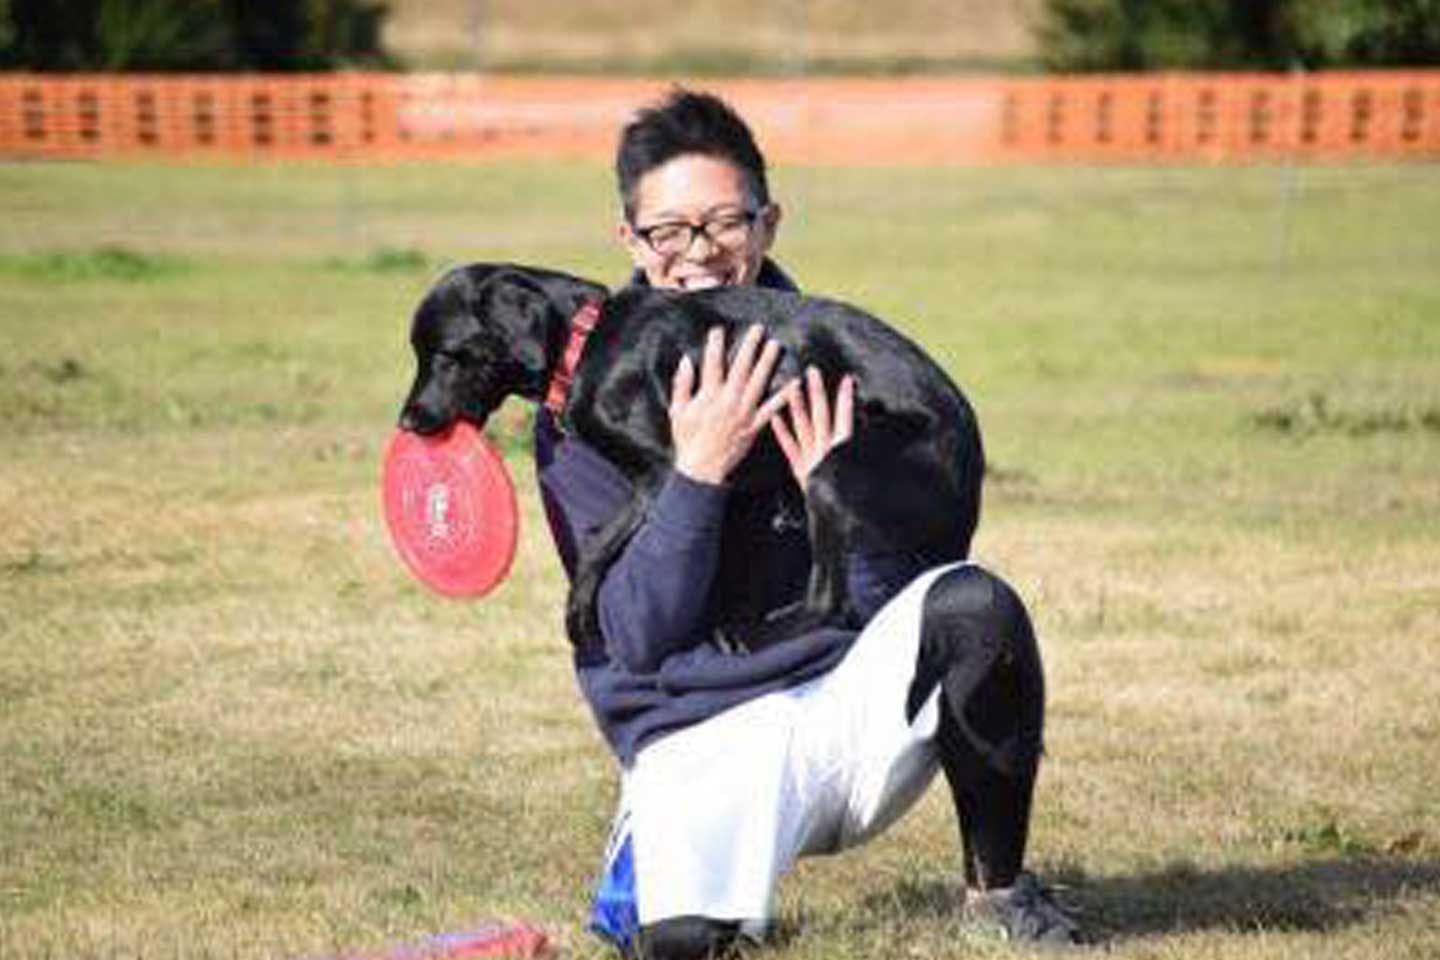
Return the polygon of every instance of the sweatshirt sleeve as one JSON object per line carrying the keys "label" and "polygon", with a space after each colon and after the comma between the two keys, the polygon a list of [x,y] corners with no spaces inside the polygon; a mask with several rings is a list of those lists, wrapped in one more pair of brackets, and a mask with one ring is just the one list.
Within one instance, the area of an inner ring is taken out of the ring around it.
{"label": "sweatshirt sleeve", "polygon": [[[701,483],[673,473],[662,485],[638,528],[604,576],[598,596],[598,616],[609,654],[633,673],[655,673],[668,654],[703,644],[709,639],[710,595],[718,564],[727,487]],[[618,515],[632,497],[632,488],[621,472],[583,442],[559,436],[548,422],[541,421],[537,430],[537,460],[542,499],[553,537],[568,575],[573,578],[579,548]]]}
{"label": "sweatshirt sleeve", "polygon": [[640,526],[602,581],[598,598],[600,625],[611,655],[634,673],[656,672],[671,654],[703,645],[709,640],[710,594],[718,563],[727,487],[698,482],[673,472],[665,481]]}

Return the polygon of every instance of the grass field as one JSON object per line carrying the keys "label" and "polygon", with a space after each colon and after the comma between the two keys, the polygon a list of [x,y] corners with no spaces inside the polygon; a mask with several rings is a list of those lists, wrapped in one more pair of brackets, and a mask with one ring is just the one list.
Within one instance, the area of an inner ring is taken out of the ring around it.
{"label": "grass field", "polygon": [[[237,168],[3,165],[0,169],[0,844],[0,958],[296,958],[394,943],[495,915],[537,920],[571,958],[602,954],[580,925],[614,795],[614,769],[571,682],[559,616],[563,582],[542,530],[518,408],[501,417],[525,516],[514,575],[491,599],[462,605],[423,593],[392,556],[378,511],[378,458],[409,376],[406,314],[439,268],[468,259],[516,259],[618,280],[607,172],[597,165],[532,162],[490,166]],[[1322,169],[777,170],[775,187],[790,207],[777,253],[810,288],[852,299],[894,320],[938,355],[976,403],[993,465],[976,552],[1029,598],[1048,661],[1051,721],[1032,844],[1032,865],[1063,882],[1111,956],[1126,958],[1426,958],[1440,955],[1440,185],[1435,167]],[[936,788],[904,822],[862,851],[802,864],[783,889],[787,958],[995,956],[960,937],[949,800]]]}

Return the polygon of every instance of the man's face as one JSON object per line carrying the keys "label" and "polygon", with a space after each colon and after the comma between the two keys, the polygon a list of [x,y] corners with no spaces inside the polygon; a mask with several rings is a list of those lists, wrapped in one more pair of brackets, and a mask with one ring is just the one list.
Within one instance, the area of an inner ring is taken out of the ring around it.
{"label": "man's face", "polygon": [[699,154],[681,155],[643,175],[636,184],[634,221],[620,223],[619,235],[637,267],[643,271],[652,286],[686,289],[755,283],[764,258],[773,241],[780,217],[779,206],[758,207],[746,189],[743,172],[727,161]]}

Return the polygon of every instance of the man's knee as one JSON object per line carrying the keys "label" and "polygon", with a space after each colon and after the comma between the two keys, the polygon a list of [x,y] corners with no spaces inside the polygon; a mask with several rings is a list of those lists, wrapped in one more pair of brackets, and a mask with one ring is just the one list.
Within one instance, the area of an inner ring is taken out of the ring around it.
{"label": "man's knee", "polygon": [[640,960],[707,960],[729,956],[735,944],[740,925],[732,921],[721,921],[701,916],[680,916],[665,919],[641,928],[636,941],[636,957]]}

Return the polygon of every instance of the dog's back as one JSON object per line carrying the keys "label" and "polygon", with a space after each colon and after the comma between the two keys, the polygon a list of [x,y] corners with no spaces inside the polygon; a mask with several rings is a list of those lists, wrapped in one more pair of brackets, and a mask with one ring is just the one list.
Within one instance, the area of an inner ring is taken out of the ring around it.
{"label": "dog's back", "polygon": [[[640,477],[664,470],[654,451],[668,449],[667,405],[670,380],[683,353],[697,362],[706,331],[717,324],[726,328],[732,350],[746,327],[759,322],[785,348],[771,383],[776,390],[813,364],[831,385],[847,372],[856,378],[855,432],[852,441],[836,449],[812,476],[810,499],[834,490],[849,546],[885,550],[924,550],[940,560],[965,558],[978,518],[984,460],[979,428],[971,405],[949,376],[915,343],[874,315],[838,301],[755,287],[728,287],[696,293],[631,289],[612,297],[588,346],[574,385],[568,415],[577,434]],[[747,489],[777,488],[790,480],[787,466],[767,431],[731,481]]]}
{"label": "dog's back", "polygon": [[[568,631],[577,647],[590,648],[600,641],[595,601],[603,575],[645,516],[648,501],[672,467],[668,405],[672,378],[684,354],[698,365],[708,329],[722,326],[733,349],[746,328],[759,322],[785,348],[770,387],[776,390],[813,365],[832,388],[844,374],[856,378],[854,437],[834,450],[810,473],[802,495],[771,433],[765,430],[728,482],[735,489],[723,539],[724,623],[762,643],[797,634],[817,624],[856,624],[857,611],[847,596],[847,559],[858,552],[899,554],[926,566],[965,558],[977,523],[984,459],[974,412],[956,385],[917,345],[874,315],[835,301],[752,287],[729,287],[696,293],[629,288],[605,299],[598,322],[587,338],[563,402],[562,425],[625,473],[635,493],[617,516],[581,546],[567,612]],[[605,289],[581,278],[511,265],[475,264],[449,274],[417,309],[412,330],[418,373],[402,414],[402,426],[424,433],[439,432],[460,416],[481,425],[507,394],[542,400],[573,340],[572,320],[583,305],[604,297]],[[799,531],[802,516],[812,564],[803,604],[779,620],[754,605],[756,581],[775,580],[779,568],[744,530]],[[749,629],[763,613],[763,627]]]}

